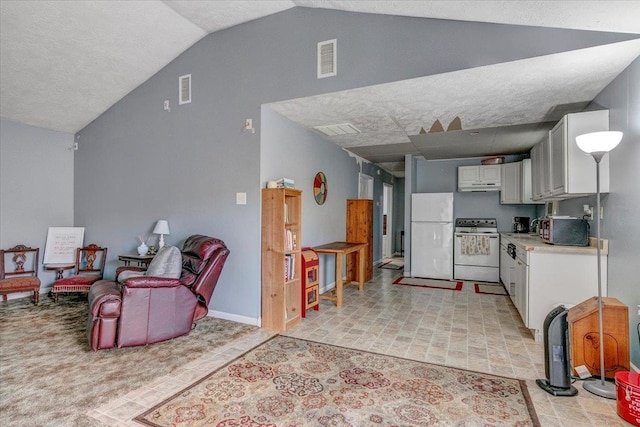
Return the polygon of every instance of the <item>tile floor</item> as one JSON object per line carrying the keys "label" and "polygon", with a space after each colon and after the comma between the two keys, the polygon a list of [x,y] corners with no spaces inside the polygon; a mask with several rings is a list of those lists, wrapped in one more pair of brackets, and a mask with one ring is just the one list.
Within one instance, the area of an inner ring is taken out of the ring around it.
{"label": "tile floor", "polygon": [[[543,344],[535,342],[523,325],[515,308],[507,297],[474,293],[473,282],[465,282],[462,291],[445,290],[393,285],[393,281],[402,272],[376,268],[374,279],[366,284],[363,294],[354,287],[346,288],[343,308],[336,308],[332,302],[321,301],[320,311],[308,310],[306,318],[286,335],[428,362],[522,379],[526,380],[529,391],[542,426],[631,426],[616,415],[616,402],[595,396],[582,389],[581,383],[576,385],[580,393],[575,397],[554,397],[541,390],[535,383],[535,378],[544,378]],[[201,377],[270,337],[274,333],[264,330],[259,330],[184,367],[170,376],[161,378],[102,407],[91,410],[89,414],[106,425],[139,426],[132,418],[157,403],[167,398]]]}

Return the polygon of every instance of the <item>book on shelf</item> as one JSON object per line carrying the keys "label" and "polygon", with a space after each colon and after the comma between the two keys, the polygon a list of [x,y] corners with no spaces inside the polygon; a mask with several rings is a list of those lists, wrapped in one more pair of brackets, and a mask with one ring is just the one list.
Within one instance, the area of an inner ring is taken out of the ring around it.
{"label": "book on shelf", "polygon": [[289,251],[294,250],[297,248],[297,238],[296,233],[291,231],[290,229],[286,229],[285,232],[284,240],[285,246],[285,250]]}
{"label": "book on shelf", "polygon": [[295,276],[295,256],[293,255],[286,255],[284,259],[284,268],[285,274],[284,276],[285,280],[292,280]]}

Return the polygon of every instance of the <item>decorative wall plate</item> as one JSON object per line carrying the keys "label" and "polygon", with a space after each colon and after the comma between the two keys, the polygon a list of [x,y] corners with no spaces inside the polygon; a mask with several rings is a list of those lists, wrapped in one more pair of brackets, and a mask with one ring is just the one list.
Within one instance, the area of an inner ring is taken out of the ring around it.
{"label": "decorative wall plate", "polygon": [[314,178],[313,189],[314,197],[317,204],[320,205],[324,204],[327,196],[327,182],[326,177],[323,172],[318,172]]}

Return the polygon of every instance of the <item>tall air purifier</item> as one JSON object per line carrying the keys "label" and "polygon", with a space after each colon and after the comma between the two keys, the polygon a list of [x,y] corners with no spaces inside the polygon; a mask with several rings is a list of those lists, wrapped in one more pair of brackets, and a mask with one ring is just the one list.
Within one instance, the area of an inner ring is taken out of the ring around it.
{"label": "tall air purifier", "polygon": [[555,396],[573,396],[578,393],[577,389],[571,385],[571,371],[569,359],[569,342],[567,316],[568,311],[564,306],[560,305],[552,310],[545,319],[544,324],[544,331],[545,371],[546,379],[537,379],[536,382],[543,390]]}

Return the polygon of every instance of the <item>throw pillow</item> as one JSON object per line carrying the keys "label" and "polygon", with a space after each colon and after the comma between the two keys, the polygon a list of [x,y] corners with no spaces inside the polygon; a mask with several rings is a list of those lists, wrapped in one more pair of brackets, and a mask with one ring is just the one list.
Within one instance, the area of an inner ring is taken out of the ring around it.
{"label": "throw pillow", "polygon": [[176,278],[180,278],[182,267],[182,256],[180,250],[174,246],[165,246],[159,250],[149,265],[145,274],[147,276],[153,277]]}

